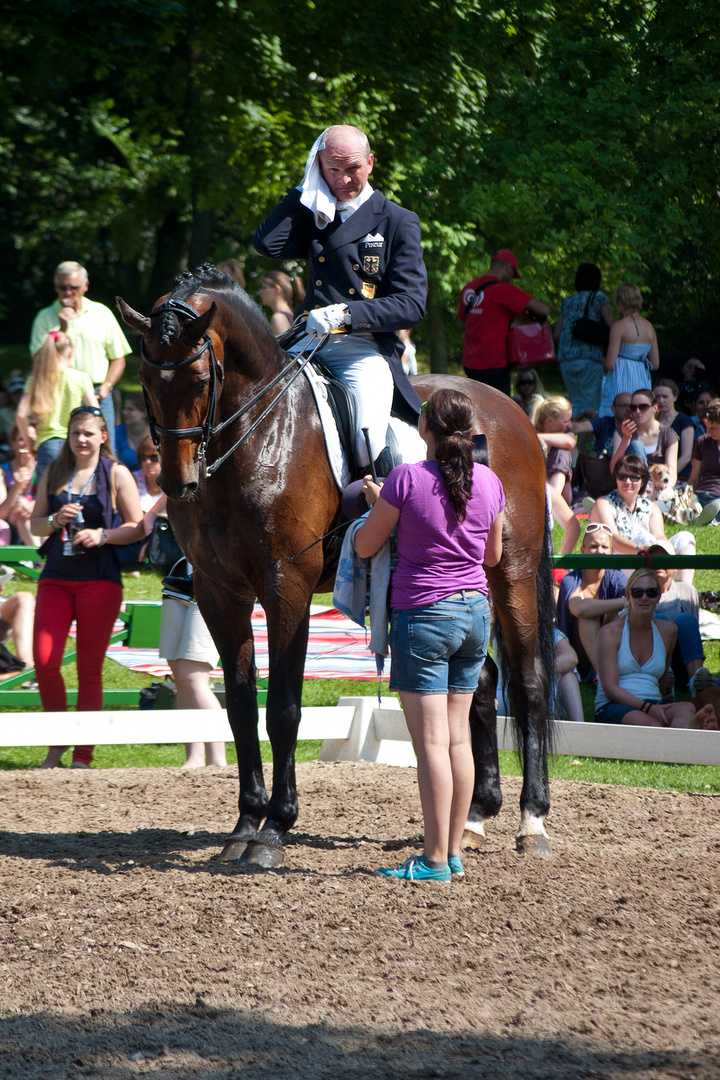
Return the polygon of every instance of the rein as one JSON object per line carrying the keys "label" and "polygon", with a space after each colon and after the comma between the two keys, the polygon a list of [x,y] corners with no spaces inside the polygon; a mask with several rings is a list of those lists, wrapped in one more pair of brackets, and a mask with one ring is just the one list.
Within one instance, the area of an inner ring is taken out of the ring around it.
{"label": "rein", "polygon": [[[142,360],[151,367],[160,370],[177,370],[194,362],[208,350],[210,357],[211,382],[207,413],[203,425],[186,428],[164,428],[158,425],[153,416],[147,391],[143,388],[150,424],[150,431],[154,444],[158,447],[158,436],[165,438],[186,438],[200,435],[201,439],[194,456],[194,462],[204,461],[210,439],[241,418],[286,376],[297,364],[297,369],[280,392],[228,451],[211,464],[205,466],[205,474],[209,477],[223,464],[256,429],[286,393],[327,338],[326,333],[310,351],[304,350],[290,361],[277,375],[231,416],[220,423],[216,423],[218,397],[217,390],[218,383],[222,386],[224,379],[224,370],[216,355],[211,336],[206,332],[199,350],[178,363],[159,363],[148,356],[142,340],[140,348]],[[151,313],[151,317],[170,311],[196,320],[201,314],[189,305],[171,298]]]}

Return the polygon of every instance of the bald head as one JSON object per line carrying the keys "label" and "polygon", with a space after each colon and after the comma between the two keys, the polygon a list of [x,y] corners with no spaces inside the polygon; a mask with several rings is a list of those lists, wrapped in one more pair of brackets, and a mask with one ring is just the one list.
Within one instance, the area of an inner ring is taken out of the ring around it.
{"label": "bald head", "polygon": [[325,146],[318,156],[323,177],[332,195],[340,202],[347,202],[357,197],[365,186],[372,171],[374,160],[367,137],[361,129],[350,125],[336,125],[329,128],[324,132]]}

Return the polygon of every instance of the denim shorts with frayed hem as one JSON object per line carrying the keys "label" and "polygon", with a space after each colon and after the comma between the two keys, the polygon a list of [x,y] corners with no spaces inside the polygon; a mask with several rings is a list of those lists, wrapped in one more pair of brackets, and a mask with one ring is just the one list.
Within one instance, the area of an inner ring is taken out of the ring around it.
{"label": "denim shorts with frayed hem", "polygon": [[637,709],[614,702],[610,702],[596,710],[595,715],[595,722],[609,724],[620,724],[625,715],[632,711],[638,711]]}
{"label": "denim shorts with frayed hem", "polygon": [[490,630],[490,611],[487,596],[476,592],[455,594],[428,606],[392,611],[390,631],[391,666],[390,690],[421,694],[472,693],[477,689],[480,672],[486,659]]}

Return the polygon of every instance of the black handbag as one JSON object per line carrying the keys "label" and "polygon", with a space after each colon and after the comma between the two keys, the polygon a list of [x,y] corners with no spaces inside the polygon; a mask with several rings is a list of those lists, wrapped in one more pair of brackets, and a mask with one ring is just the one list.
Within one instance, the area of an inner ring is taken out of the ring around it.
{"label": "black handbag", "polygon": [[176,541],[170,524],[167,518],[157,517],[154,523],[148,546],[147,559],[152,568],[166,575],[178,560],[183,558],[183,553]]}
{"label": "black handbag", "polygon": [[577,320],[572,328],[572,338],[577,340],[606,349],[608,345],[610,328],[604,320],[590,318],[588,313],[592,302],[597,293],[593,292],[588,295],[583,316]]}

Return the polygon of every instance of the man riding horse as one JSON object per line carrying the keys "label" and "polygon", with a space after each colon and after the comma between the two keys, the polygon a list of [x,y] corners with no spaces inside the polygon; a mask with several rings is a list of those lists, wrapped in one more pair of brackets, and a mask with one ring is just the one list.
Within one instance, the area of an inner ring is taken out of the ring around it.
{"label": "man riding horse", "polygon": [[259,253],[277,259],[302,259],[308,261],[308,287],[304,305],[307,316],[304,334],[286,350],[293,355],[302,350],[311,339],[335,331],[322,350],[322,362],[336,377],[353,389],[357,403],[358,433],[356,451],[359,464],[370,466],[362,429],[367,427],[371,453],[378,476],[386,476],[393,465],[385,444],[394,391],[397,413],[412,422],[417,420],[421,401],[403,373],[401,362],[402,345],[395,331],[416,325],[423,318],[427,288],[427,277],[422,254],[419,219],[415,214],[387,200],[367,182],[375,162],[365,133],[350,125],[328,127],[316,141],[308,156],[303,183],[291,191],[259,227],[252,242]]}

